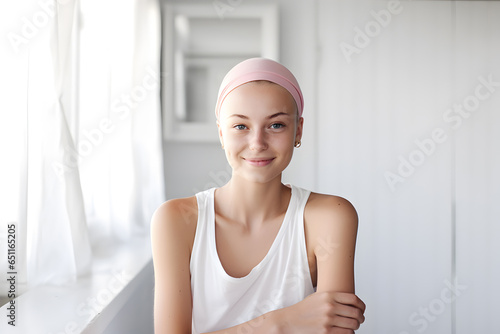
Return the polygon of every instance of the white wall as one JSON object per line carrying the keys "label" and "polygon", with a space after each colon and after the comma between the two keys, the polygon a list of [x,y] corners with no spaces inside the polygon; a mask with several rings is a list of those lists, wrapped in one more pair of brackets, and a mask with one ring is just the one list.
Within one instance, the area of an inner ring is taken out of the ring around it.
{"label": "white wall", "polygon": [[[428,142],[434,129],[442,126],[441,114],[450,104],[450,80],[452,72],[452,24],[450,16],[451,2],[432,3],[432,6],[403,2],[389,11],[386,2],[374,2],[320,1],[320,44],[322,61],[319,72],[319,124],[326,124],[318,129],[320,154],[318,162],[321,191],[338,193],[350,199],[358,210],[360,221],[357,255],[357,291],[367,304],[367,322],[359,333],[397,333],[423,330],[429,322],[429,333],[449,333],[452,314],[450,307],[445,307],[432,322],[420,316],[418,307],[426,307],[451,278],[451,189],[450,166],[451,148],[449,140],[442,143],[428,156],[417,152],[416,140]],[[399,173],[400,156],[409,161],[417,160],[420,165],[400,178],[405,182],[390,184],[386,180],[386,172]],[[384,14],[385,28],[375,20],[371,12]],[[359,37],[358,29],[373,29],[372,36]],[[352,46],[357,48],[355,53],[348,52]]]}
{"label": "white wall", "polygon": [[[367,321],[359,333],[481,333],[495,331],[496,300],[500,295],[497,284],[500,274],[500,267],[494,257],[500,248],[495,242],[499,236],[496,202],[499,198],[498,166],[500,158],[498,134],[492,128],[499,125],[498,107],[500,100],[500,35],[499,30],[500,2],[411,1],[395,2],[364,2],[319,0],[319,46],[321,63],[318,73],[318,129],[319,143],[318,166],[319,191],[340,193],[352,200],[360,214],[357,262],[357,290],[368,304]],[[463,116],[454,111],[456,105],[463,105]],[[481,82],[490,77],[496,83],[485,85]]]}
{"label": "white wall", "polygon": [[[410,334],[417,333],[483,333],[495,331],[494,318],[499,309],[495,302],[500,296],[500,266],[495,258],[499,251],[500,228],[498,223],[500,192],[499,164],[499,125],[500,87],[495,83],[489,88],[479,88],[478,106],[473,105],[481,77],[500,83],[500,3],[495,1],[404,1],[391,5],[386,1],[317,0],[280,0],[281,28],[280,60],[295,73],[303,89],[305,98],[305,133],[303,141],[285,175],[285,181],[318,191],[341,195],[351,200],[358,210],[360,221],[356,266],[357,291],[367,304],[367,321],[358,333]],[[223,183],[229,174],[223,152],[217,144],[165,144],[166,187],[168,197],[187,196],[198,190]],[[473,111],[458,124],[458,114],[452,112],[455,105],[465,104]],[[358,30],[370,29],[371,37],[363,39]],[[345,52],[348,44],[357,48],[349,57]],[[393,11],[390,20],[381,13]],[[412,168],[400,159],[414,162]],[[245,0],[235,10],[244,8]]]}
{"label": "white wall", "polygon": [[[479,101],[479,105],[457,128],[455,141],[456,165],[456,223],[457,263],[456,268],[457,276],[467,288],[464,293],[457,301],[457,334],[498,332],[497,316],[500,310],[498,303],[500,296],[500,263],[498,259],[500,234],[500,174],[500,134],[498,130],[500,123],[500,2],[487,3],[459,2],[456,9],[457,21],[456,69],[456,93],[459,101],[471,95],[477,84],[478,76],[486,78],[490,75],[495,83],[491,95]],[[483,89],[481,93],[489,93]]]}

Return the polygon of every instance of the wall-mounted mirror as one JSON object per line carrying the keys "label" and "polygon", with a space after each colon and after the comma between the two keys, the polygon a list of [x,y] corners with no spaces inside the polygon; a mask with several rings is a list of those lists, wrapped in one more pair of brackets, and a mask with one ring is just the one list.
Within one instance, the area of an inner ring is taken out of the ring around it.
{"label": "wall-mounted mirror", "polygon": [[206,142],[218,140],[215,124],[214,111],[219,85],[228,70],[242,60],[252,57],[263,57],[279,60],[278,10],[276,5],[249,5],[243,4],[223,13],[211,4],[170,4],[165,7],[164,12],[165,17],[163,57],[162,61],[164,76],[163,94],[164,136],[167,141],[197,141]]}

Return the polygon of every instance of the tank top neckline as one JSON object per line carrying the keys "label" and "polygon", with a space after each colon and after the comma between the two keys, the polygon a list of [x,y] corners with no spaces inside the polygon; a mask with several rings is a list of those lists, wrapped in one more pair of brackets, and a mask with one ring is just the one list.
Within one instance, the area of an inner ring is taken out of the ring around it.
{"label": "tank top neckline", "polygon": [[230,282],[240,282],[244,280],[250,280],[258,275],[258,274],[266,265],[276,252],[287,229],[290,221],[296,197],[297,196],[295,187],[292,185],[286,185],[291,187],[291,194],[286,212],[278,232],[270,248],[262,260],[254,267],[251,270],[246,276],[240,277],[233,277],[226,272],[219,257],[216,244],[215,225],[215,203],[214,196],[216,188],[212,188],[210,191],[208,206],[210,210],[210,216],[208,220],[208,232],[210,247],[210,251],[221,277]]}

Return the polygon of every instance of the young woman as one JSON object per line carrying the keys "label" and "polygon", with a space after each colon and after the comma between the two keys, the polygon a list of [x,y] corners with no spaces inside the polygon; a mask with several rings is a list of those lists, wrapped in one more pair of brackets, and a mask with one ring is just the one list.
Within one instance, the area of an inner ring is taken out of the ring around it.
{"label": "young woman", "polygon": [[352,205],[344,198],[310,192],[292,185],[282,185],[282,172],[290,163],[294,149],[300,146],[303,128],[303,97],[295,77],[282,65],[269,59],[253,58],[236,65],[222,81],[216,108],[217,123],[220,141],[232,170],[232,178],[224,186],[201,192],[192,197],[170,200],[160,206],[152,218],[152,244],[155,273],[155,330],[157,334],[218,333],[301,333],[353,333],[364,320],[365,305],[354,293],[354,258],[357,229],[357,214]]}

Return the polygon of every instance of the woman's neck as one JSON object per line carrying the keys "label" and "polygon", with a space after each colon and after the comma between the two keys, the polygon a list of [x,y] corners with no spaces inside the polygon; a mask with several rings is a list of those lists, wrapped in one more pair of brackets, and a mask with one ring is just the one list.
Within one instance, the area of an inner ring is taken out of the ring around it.
{"label": "woman's neck", "polygon": [[251,182],[233,175],[232,179],[225,185],[216,191],[215,204],[216,214],[223,216],[232,220],[250,227],[264,223],[285,213],[288,206],[291,194],[290,188],[281,184],[281,176],[267,183],[261,183]]}

